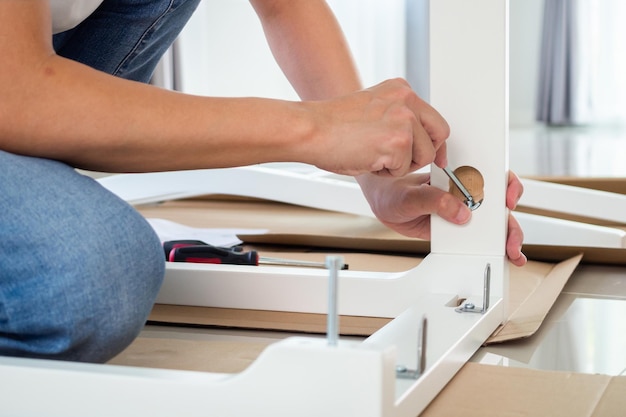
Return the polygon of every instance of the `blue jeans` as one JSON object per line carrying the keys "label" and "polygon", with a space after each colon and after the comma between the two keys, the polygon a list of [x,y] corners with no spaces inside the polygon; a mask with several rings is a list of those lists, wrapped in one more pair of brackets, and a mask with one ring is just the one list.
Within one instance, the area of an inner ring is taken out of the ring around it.
{"label": "blue jeans", "polygon": [[160,58],[173,42],[201,0],[104,0],[100,7],[86,20],[73,29],[53,36],[53,43],[57,54],[83,63],[87,65],[110,74],[137,81],[148,82]]}
{"label": "blue jeans", "polygon": [[[164,276],[164,255],[158,238],[147,222],[130,206],[89,178],[60,162],[0,152],[0,355],[95,362],[105,362],[129,345],[143,327],[159,290]],[[147,82],[160,56],[174,39],[190,16],[199,0],[106,0],[96,12],[75,29],[55,36],[54,44],[59,54],[121,77]]]}

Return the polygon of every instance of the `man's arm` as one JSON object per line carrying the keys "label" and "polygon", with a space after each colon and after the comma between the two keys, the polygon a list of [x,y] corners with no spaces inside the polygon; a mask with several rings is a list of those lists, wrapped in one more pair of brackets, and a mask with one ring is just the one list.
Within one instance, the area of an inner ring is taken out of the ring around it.
{"label": "man's arm", "polygon": [[[90,169],[114,171],[139,171],[231,166],[273,160],[288,160],[295,150],[313,130],[301,107],[294,103],[255,99],[225,100],[189,96],[113,77],[56,55],[51,46],[51,20],[47,0],[3,0],[0,4],[0,51],[3,63],[0,69],[0,148],[12,152],[62,160],[76,166]],[[292,135],[284,135],[287,122]]]}
{"label": "man's arm", "polygon": [[270,47],[277,62],[302,100],[322,100],[360,90],[362,86],[343,33],[333,13],[324,0],[250,0],[261,22]]}
{"label": "man's arm", "polygon": [[[267,39],[277,61],[302,99],[321,100],[358,90],[361,86],[357,72],[339,25],[325,2],[321,0],[250,0],[262,22]],[[466,223],[471,218],[471,212],[461,201],[450,194],[429,185],[429,175],[413,175],[396,178],[379,172],[356,175],[357,180],[373,210],[381,222],[404,235],[429,239],[430,235],[430,214],[435,213],[446,220],[458,224]],[[434,151],[422,157],[426,164],[413,161],[412,169],[434,162],[442,168],[447,164],[445,142],[450,131],[443,118],[432,107],[414,95],[409,106],[417,118],[413,127],[414,147]],[[524,234],[515,219],[511,217],[507,243],[507,254],[514,264],[523,265],[527,260],[520,250]],[[514,208],[522,192],[521,184],[515,175],[511,173],[507,197],[507,207]],[[340,132],[347,140],[361,133],[356,125],[349,125],[345,131]],[[359,148],[354,148],[355,155],[360,152]],[[331,152],[327,158],[334,157]]]}
{"label": "man's arm", "polygon": [[[276,60],[294,88],[303,100],[323,100],[352,92],[362,88],[358,73],[342,31],[332,12],[324,0],[295,1],[291,0],[250,0],[262,23],[266,37]],[[434,156],[438,164],[445,165],[445,140],[450,132],[447,124],[438,112],[412,92],[407,107],[413,114],[415,118],[412,129],[413,139],[413,155],[421,155],[412,161],[409,170],[414,170],[430,163]],[[346,141],[359,140],[349,138],[361,132],[342,131]],[[336,114],[342,114],[349,111],[348,106],[352,104],[345,101],[345,107],[338,106]]]}
{"label": "man's arm", "polygon": [[[414,155],[412,128],[414,116],[406,107],[413,94],[402,82],[394,81],[332,101],[322,102],[294,102],[254,98],[215,98],[186,95],[110,76],[56,55],[51,45],[51,18],[47,0],[1,0],[0,5],[0,54],[4,57],[0,72],[0,149],[15,153],[61,160],[77,167],[113,172],[144,171],[225,167],[275,161],[306,162],[337,173],[356,174],[386,169],[400,176],[411,170],[411,160],[420,160],[424,155]],[[348,141],[342,134],[349,125],[359,126],[359,135]],[[326,157],[331,153],[335,155],[334,160]],[[354,158],[355,149],[361,150]]]}

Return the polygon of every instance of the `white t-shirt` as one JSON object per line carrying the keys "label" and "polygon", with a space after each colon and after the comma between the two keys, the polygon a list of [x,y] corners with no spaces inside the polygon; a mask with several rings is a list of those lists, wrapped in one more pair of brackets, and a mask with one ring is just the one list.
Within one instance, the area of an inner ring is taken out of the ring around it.
{"label": "white t-shirt", "polygon": [[101,4],[103,0],[49,0],[51,9],[53,29],[53,33],[58,33],[73,28],[86,18]]}

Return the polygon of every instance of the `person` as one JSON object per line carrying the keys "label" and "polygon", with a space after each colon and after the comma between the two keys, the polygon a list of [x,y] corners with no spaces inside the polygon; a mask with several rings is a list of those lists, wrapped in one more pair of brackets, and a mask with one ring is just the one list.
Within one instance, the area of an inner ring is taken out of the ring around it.
{"label": "person", "polygon": [[[428,238],[430,213],[457,224],[466,223],[472,214],[459,199],[429,185],[427,176],[409,174],[430,163],[446,166],[446,141],[450,129],[444,118],[423,100],[401,79],[388,80],[370,88],[363,88],[339,26],[324,1],[252,0],[275,58],[303,101],[269,99],[200,97],[169,91],[147,84],[158,61],[188,20],[200,0],[1,0],[0,5],[0,52],[3,57],[0,73],[0,173],[2,218],[0,228],[0,355],[94,362],[105,362],[129,345],[143,327],[164,276],[164,262],[159,240],[144,219],[136,211],[75,168],[109,172],[138,172],[230,167],[268,162],[290,161],[307,163],[332,172],[355,176],[378,218],[386,225],[408,236]],[[513,264],[523,265],[522,230],[512,217],[505,251]],[[506,204],[512,209],[521,195],[523,185],[511,173]]]}

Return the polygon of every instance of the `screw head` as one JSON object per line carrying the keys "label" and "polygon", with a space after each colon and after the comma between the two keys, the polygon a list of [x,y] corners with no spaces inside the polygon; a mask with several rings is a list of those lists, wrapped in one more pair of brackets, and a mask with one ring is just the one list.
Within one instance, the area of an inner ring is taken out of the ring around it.
{"label": "screw head", "polygon": [[473,200],[470,201],[468,200],[467,199],[466,204],[471,211],[473,211],[475,210],[481,205],[482,201],[479,201],[477,202]]}

